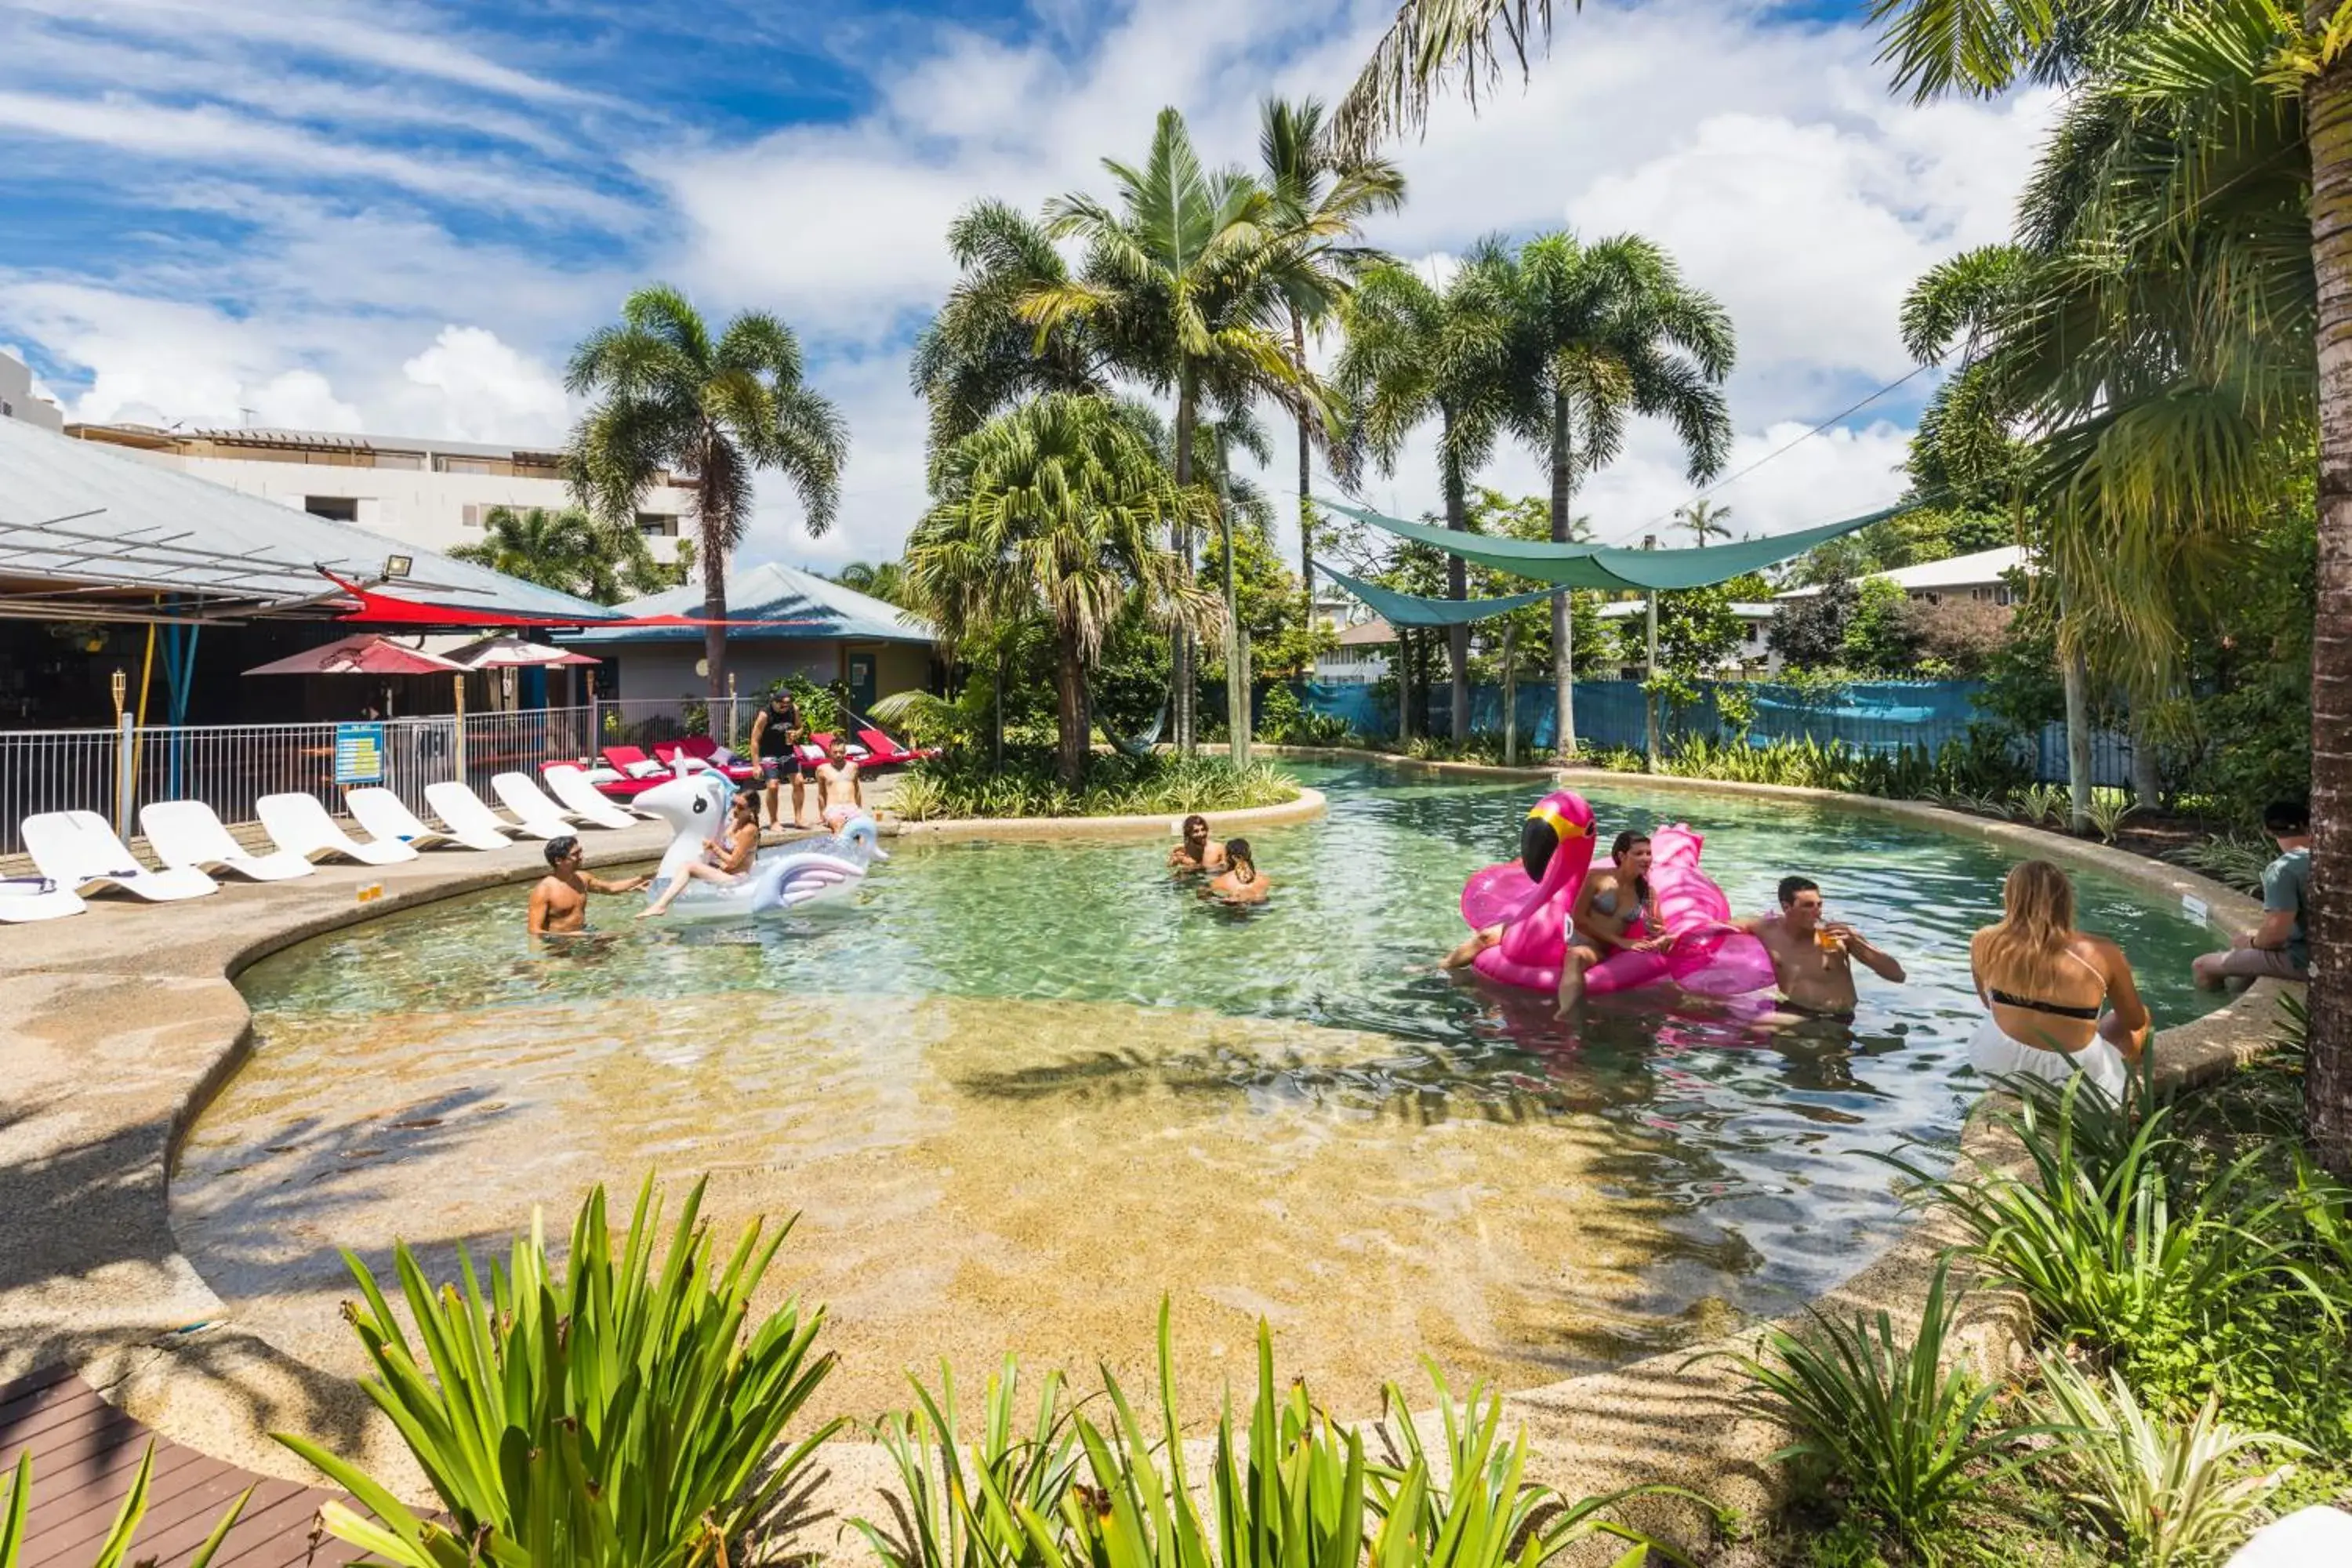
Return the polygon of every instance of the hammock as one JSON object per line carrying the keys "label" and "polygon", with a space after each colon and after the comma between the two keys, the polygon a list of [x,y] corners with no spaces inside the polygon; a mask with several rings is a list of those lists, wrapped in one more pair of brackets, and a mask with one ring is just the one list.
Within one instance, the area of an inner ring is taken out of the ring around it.
{"label": "hammock", "polygon": [[1089,687],[1087,693],[1088,707],[1094,715],[1094,722],[1116,751],[1131,758],[1149,758],[1160,740],[1170,716],[1171,701],[1165,698],[1149,731],[1144,735],[1132,739],[1122,737],[1109,726]]}

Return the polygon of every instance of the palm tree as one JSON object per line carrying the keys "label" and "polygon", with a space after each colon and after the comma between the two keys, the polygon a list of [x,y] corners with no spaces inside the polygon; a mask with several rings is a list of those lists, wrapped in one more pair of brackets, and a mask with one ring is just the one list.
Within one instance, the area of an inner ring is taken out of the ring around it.
{"label": "palm tree", "polygon": [[[1260,179],[1271,194],[1287,257],[1276,283],[1287,318],[1291,363],[1305,374],[1308,329],[1320,330],[1344,303],[1356,280],[1371,267],[1390,261],[1384,252],[1355,243],[1363,219],[1400,209],[1404,200],[1404,177],[1392,163],[1381,157],[1339,157],[1318,99],[1297,101],[1271,98],[1261,106]],[[1324,435],[1322,424],[1302,409],[1297,416],[1297,520],[1300,534],[1300,578],[1309,616],[1312,613],[1315,514],[1311,497],[1311,453]]]}
{"label": "palm tree", "polygon": [[939,500],[914,530],[905,555],[908,586],[951,647],[989,635],[1026,616],[1041,616],[1054,629],[1056,646],[1057,776],[1073,790],[1083,783],[1089,730],[1086,678],[1112,619],[1136,596],[1158,617],[1200,626],[1215,622],[1210,603],[1192,584],[1181,555],[1159,542],[1171,517],[1180,520],[1175,538],[1190,541],[1200,493],[1177,484],[1145,435],[1113,402],[1080,394],[1052,393],[1021,405],[955,444],[942,459]]}
{"label": "palm tree", "polygon": [[725,574],[748,524],[757,471],[767,468],[782,473],[801,499],[810,533],[821,535],[832,522],[848,444],[846,428],[834,405],[804,383],[799,342],[785,323],[763,311],[738,314],[717,340],[686,297],[666,285],[653,285],[630,295],[619,324],[600,328],[580,344],[568,369],[567,390],[595,401],[574,431],[565,458],[574,492],[600,516],[616,522],[632,518],[643,492],[675,472],[693,489],[704,592],[706,674],[712,697],[725,696]]}
{"label": "palm tree", "polygon": [[[1564,232],[1530,239],[1509,263],[1507,287],[1512,320],[1512,425],[1516,433],[1547,458],[1549,466],[1552,540],[1568,543],[1575,479],[1615,459],[1634,414],[1664,418],[1675,426],[1687,455],[1687,475],[1696,483],[1720,470],[1733,435],[1720,384],[1732,365],[1735,341],[1727,314],[1714,298],[1684,283],[1673,260],[1654,243],[1634,235],[1584,244]],[[1563,758],[1574,752],[1572,622],[1568,596],[1561,594],[1553,605],[1557,746]]]}
{"label": "palm tree", "polygon": [[947,243],[961,273],[942,308],[918,335],[909,368],[914,389],[930,406],[929,451],[935,465],[953,444],[1023,399],[1055,391],[1108,393],[1113,375],[1111,346],[1091,322],[1071,319],[1042,332],[1020,314],[1021,302],[1033,292],[1068,287],[1073,275],[1045,226],[1002,201],[982,200],[966,208],[950,226]]}
{"label": "palm tree", "polygon": [[844,566],[834,577],[834,581],[865,595],[901,607],[908,605],[908,588],[903,563],[895,560],[877,563],[852,562]]}
{"label": "palm tree", "polygon": [[1733,536],[1726,520],[1732,514],[1732,508],[1717,505],[1701,497],[1677,510],[1675,515],[1692,534],[1697,546],[1703,548],[1715,539],[1728,540]]}
{"label": "palm tree", "polygon": [[451,549],[450,556],[602,604],[613,604],[630,595],[647,595],[673,585],[667,570],[656,562],[635,525],[601,521],[579,508],[517,510],[499,505],[484,515],[484,540]]}
{"label": "palm tree", "polygon": [[[1204,405],[1234,410],[1265,395],[1333,424],[1331,403],[1317,378],[1291,361],[1268,322],[1276,315],[1276,270],[1287,259],[1276,238],[1281,220],[1273,196],[1239,170],[1202,167],[1180,113],[1172,108],[1160,111],[1150,153],[1140,167],[1104,160],[1118,192],[1116,207],[1080,192],[1047,203],[1047,233],[1084,242],[1083,276],[1059,283],[1040,282],[1024,296],[1019,310],[1045,344],[1055,331],[1079,324],[1100,335],[1120,369],[1156,388],[1174,391],[1175,482],[1187,489],[1194,484],[1195,430]],[[1180,619],[1172,642],[1176,741],[1187,752],[1195,745],[1193,659],[1189,631]],[[1191,570],[1192,539],[1181,531],[1171,541],[1188,575]],[[1171,520],[1171,528],[1188,531],[1203,510],[1188,506]]]}
{"label": "palm tree", "polygon": [[[1351,402],[1351,435],[1383,472],[1392,472],[1411,431],[1431,417],[1437,418],[1439,478],[1447,528],[1466,531],[1469,481],[1489,458],[1510,413],[1508,259],[1496,241],[1484,240],[1475,245],[1450,281],[1440,289],[1402,265],[1378,268],[1365,275],[1343,315],[1346,339],[1333,378]],[[1451,730],[1455,742],[1467,740],[1469,724],[1468,626],[1448,630],[1452,678]],[[1446,594],[1455,599],[1466,598],[1466,571],[1460,557],[1447,557]]]}
{"label": "palm tree", "polygon": [[1341,145],[1356,153],[1368,149],[1391,135],[1422,128],[1433,94],[1458,72],[1474,110],[1482,90],[1491,90],[1501,73],[1507,54],[1525,75],[1530,47],[1549,37],[1553,0],[1401,0],[1394,20],[1340,104],[1335,124]]}

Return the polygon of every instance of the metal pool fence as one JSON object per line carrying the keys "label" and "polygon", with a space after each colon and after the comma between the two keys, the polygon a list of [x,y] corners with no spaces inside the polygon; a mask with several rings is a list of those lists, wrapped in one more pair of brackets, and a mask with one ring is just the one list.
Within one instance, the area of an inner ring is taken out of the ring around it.
{"label": "metal pool fence", "polygon": [[0,854],[21,853],[21,821],[40,812],[83,808],[105,816],[126,839],[135,832],[139,806],[152,801],[202,799],[232,826],[253,822],[260,796],[303,792],[339,810],[343,785],[338,783],[338,747],[366,742],[382,784],[422,813],[425,785],[459,777],[487,797],[493,774],[512,770],[534,775],[548,762],[585,760],[597,749],[598,709],[575,707],[396,719],[368,725],[317,723],[140,727],[126,721],[116,729],[0,731]]}
{"label": "metal pool fence", "polygon": [[[1906,747],[1932,753],[1983,720],[1971,700],[1980,683],[1965,681],[1855,683],[1823,698],[1769,681],[1736,683],[1755,707],[1748,738],[1757,744],[1781,739],[1807,739],[1864,752],[1891,752]],[[1645,700],[1639,681],[1578,680],[1573,694],[1576,733],[1586,747],[1645,749]],[[1306,683],[1299,693],[1307,710],[1340,719],[1362,735],[1394,738],[1398,729],[1395,689],[1368,684]],[[1555,729],[1554,694],[1549,681],[1523,681],[1517,687],[1514,717],[1522,745],[1550,747]],[[2019,761],[2032,766],[2039,782],[2062,783],[2067,778],[2064,725],[2052,724],[2016,741]],[[2132,743],[2127,735],[2103,731],[2093,733],[2094,783],[2121,787],[2132,782]],[[1727,739],[1731,732],[1716,710],[1718,683],[1702,683],[1702,700],[1665,721],[1666,735]],[[1472,689],[1472,731],[1499,733],[1503,728],[1501,689],[1488,684]],[[1441,682],[1429,693],[1425,735],[1450,734],[1450,694]]]}

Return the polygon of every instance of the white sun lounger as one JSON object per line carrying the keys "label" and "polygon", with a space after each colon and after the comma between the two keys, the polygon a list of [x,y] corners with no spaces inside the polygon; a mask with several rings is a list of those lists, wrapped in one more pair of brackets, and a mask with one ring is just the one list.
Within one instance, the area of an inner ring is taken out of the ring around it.
{"label": "white sun lounger", "polygon": [[77,893],[45,879],[0,880],[0,923],[28,923],[83,913],[88,905]]}
{"label": "white sun lounger", "polygon": [[155,872],[141,864],[101,816],[93,812],[79,810],[37,814],[22,821],[21,836],[25,849],[43,876],[75,894],[113,886],[152,901],[171,901],[205,896],[218,891],[218,883],[202,870],[184,868]]}
{"label": "white sun lounger", "polygon": [[417,858],[418,850],[397,839],[362,841],[352,838],[336,823],[320,802],[308,794],[289,793],[262,796],[256,803],[256,812],[262,825],[280,848],[314,861],[334,854],[370,865],[383,866]]}
{"label": "white sun lounger", "polygon": [[525,775],[519,773],[509,772],[493,774],[490,784],[502,805],[520,821],[523,830],[540,838],[551,838],[572,832],[572,815],[564,811]]}
{"label": "white sun lounger", "polygon": [[393,791],[381,786],[366,786],[347,790],[344,805],[354,820],[378,841],[402,841],[419,850],[453,845],[478,847],[465,843],[462,836],[427,826]]}
{"label": "white sun lounger", "polygon": [[463,782],[443,781],[426,785],[425,792],[426,802],[439,820],[462,841],[480,849],[510,846],[514,835],[529,833],[529,829],[500,816]]}
{"label": "white sun lounger", "polygon": [[140,810],[140,826],[156,858],[167,868],[189,868],[208,873],[233,871],[253,881],[284,880],[310,875],[314,868],[307,858],[282,849],[267,855],[254,856],[234,838],[208,804],[195,800],[149,803]]}
{"label": "white sun lounger", "polygon": [[601,795],[584,771],[572,764],[557,763],[543,769],[545,782],[559,802],[576,817],[601,826],[616,829],[628,827],[648,817],[649,814],[635,813]]}

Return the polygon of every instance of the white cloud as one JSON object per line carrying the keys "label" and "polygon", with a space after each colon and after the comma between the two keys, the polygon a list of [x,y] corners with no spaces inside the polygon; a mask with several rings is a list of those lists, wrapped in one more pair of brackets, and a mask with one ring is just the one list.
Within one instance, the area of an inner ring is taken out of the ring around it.
{"label": "white cloud", "polygon": [[480,441],[560,442],[567,431],[570,409],[561,380],[550,370],[482,327],[443,327],[430,348],[403,363],[402,373],[413,395],[402,398],[410,413],[400,426],[403,433]]}
{"label": "white cloud", "polygon": [[[553,365],[646,278],[676,279],[714,317],[751,306],[782,312],[810,348],[811,380],[843,407],[855,441],[836,531],[811,542],[782,483],[765,485],[746,557],[834,562],[893,554],[923,506],[923,410],[906,384],[906,338],[952,279],[943,233],[956,211],[983,195],[1030,206],[1073,186],[1108,192],[1101,157],[1141,158],[1160,105],[1179,105],[1212,162],[1253,161],[1258,99],[1272,91],[1337,99],[1392,7],[1386,0],[1328,0],[1276,10],[1252,0],[1078,11],[1064,0],[1037,0],[1038,42],[940,26],[912,56],[877,55],[858,113],[745,138],[663,121],[659,102],[638,106],[642,133],[604,140],[581,115],[588,97],[407,12],[259,5],[200,35],[184,31],[194,0],[106,0],[79,30],[82,0],[18,1],[47,52],[37,80],[6,65],[9,13],[0,9],[0,116],[38,156],[60,136],[200,164],[167,181],[139,159],[113,176],[128,202],[157,212],[168,241],[110,277],[72,281],[0,267],[0,327],[34,343],[82,416],[234,421],[240,407],[310,411],[311,422],[496,439],[546,439],[569,415]],[[1441,101],[1426,137],[1397,148],[1413,198],[1374,238],[1438,266],[1482,234],[1556,226],[1648,232],[1731,308],[1740,336],[1734,470],[1904,371],[1894,307],[1911,277],[1958,248],[1996,237],[2051,107],[2047,94],[1916,108],[1892,100],[1863,26],[1785,25],[1767,0],[1658,0],[1561,15],[1552,54],[1481,105]],[[1877,506],[1896,493],[1904,430],[1882,423],[1808,441],[1723,491],[1738,528],[1773,532]],[[1606,533],[1634,535],[1691,493],[1665,432],[1637,427],[1622,458],[1579,494]],[[498,100],[513,167],[430,142],[436,115],[465,116],[470,91]],[[578,224],[605,238],[593,252],[548,253],[508,223],[453,222],[449,205]],[[1370,499],[1411,515],[1436,500],[1425,439]],[[1544,488],[1537,458],[1511,447],[1480,478],[1513,492]],[[180,96],[151,68],[175,37],[205,61]],[[107,47],[140,64],[104,95]],[[318,57],[364,67],[358,78],[302,64]]]}

